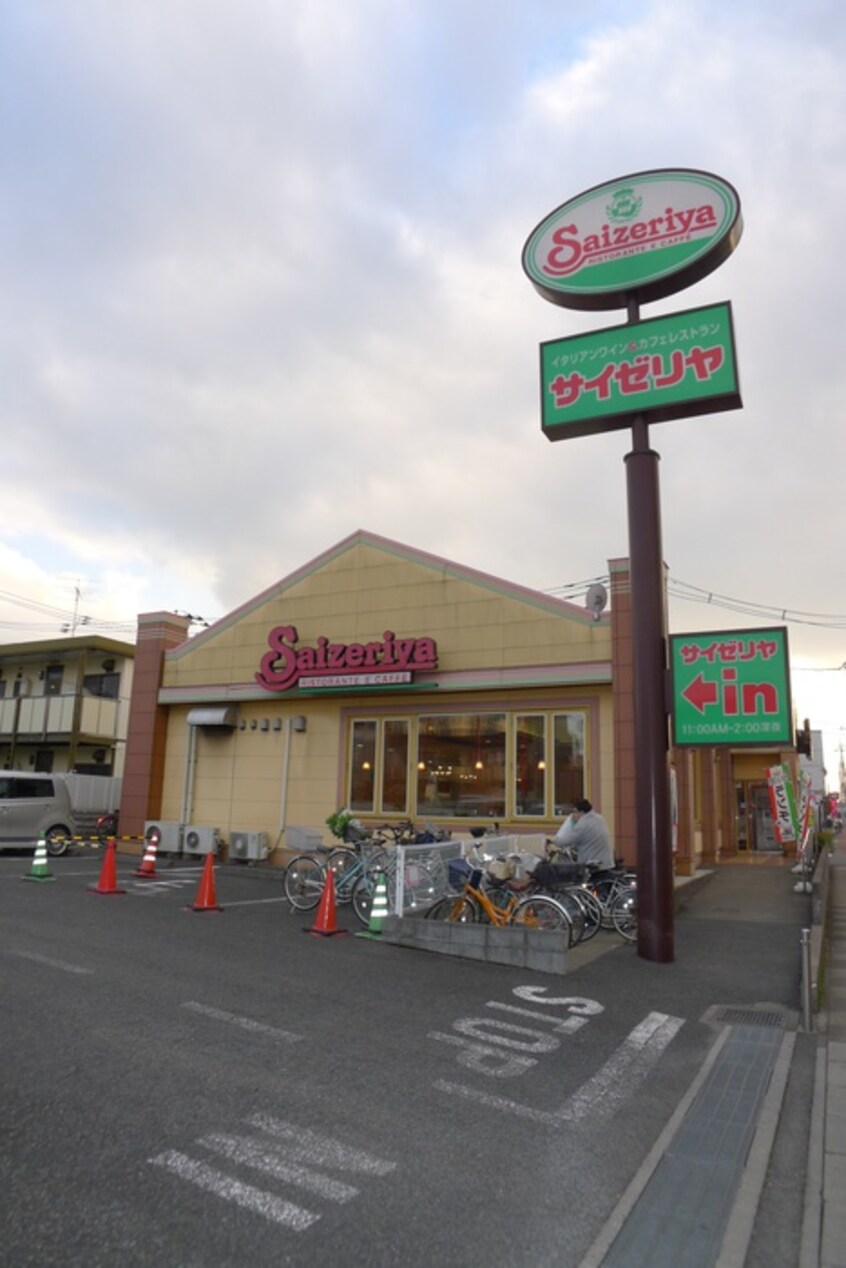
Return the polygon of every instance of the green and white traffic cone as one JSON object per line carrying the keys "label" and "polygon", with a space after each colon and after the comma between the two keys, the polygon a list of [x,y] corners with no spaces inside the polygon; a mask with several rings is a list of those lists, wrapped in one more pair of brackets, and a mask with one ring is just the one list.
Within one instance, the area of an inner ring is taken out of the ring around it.
{"label": "green and white traffic cone", "polygon": [[383,922],[388,916],[387,880],[384,872],[379,872],[376,877],[375,887],[366,936],[375,937],[381,936]]}
{"label": "green and white traffic cone", "polygon": [[48,861],[46,841],[42,835],[37,841],[31,872],[21,879],[33,881],[51,881],[55,878],[49,867]]}

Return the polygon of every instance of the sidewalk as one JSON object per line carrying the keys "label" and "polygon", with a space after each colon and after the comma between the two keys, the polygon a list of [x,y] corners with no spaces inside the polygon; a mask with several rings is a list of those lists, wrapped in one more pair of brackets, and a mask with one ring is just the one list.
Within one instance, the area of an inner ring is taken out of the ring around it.
{"label": "sidewalk", "polygon": [[842,1268],[846,1263],[846,832],[835,839],[829,860],[828,894],[822,965],[822,1003],[815,1019],[820,1041],[817,1057],[817,1072],[812,1119],[800,1268]]}

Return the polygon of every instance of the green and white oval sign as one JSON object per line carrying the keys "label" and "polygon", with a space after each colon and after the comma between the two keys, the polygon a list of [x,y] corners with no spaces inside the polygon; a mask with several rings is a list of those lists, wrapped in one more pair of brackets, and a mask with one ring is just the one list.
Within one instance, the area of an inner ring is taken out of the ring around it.
{"label": "green and white oval sign", "polygon": [[590,189],[557,208],[534,229],[523,250],[523,268],[538,291],[553,304],[577,309],[598,310],[626,307],[630,299],[643,303],[677,292],[712,272],[731,254],[741,237],[742,221],[738,194],[729,183],[707,172],[690,169],[662,169],[632,174]]}

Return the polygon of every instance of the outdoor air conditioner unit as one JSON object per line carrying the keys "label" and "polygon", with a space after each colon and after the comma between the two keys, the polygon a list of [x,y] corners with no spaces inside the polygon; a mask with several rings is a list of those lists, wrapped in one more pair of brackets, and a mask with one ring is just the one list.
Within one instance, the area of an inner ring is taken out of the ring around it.
{"label": "outdoor air conditioner unit", "polygon": [[184,832],[183,841],[183,848],[185,853],[191,855],[202,855],[217,852],[220,841],[220,832],[218,828],[212,828],[203,826],[187,825]]}
{"label": "outdoor air conditioner unit", "polygon": [[145,821],[144,839],[149,842],[155,838],[157,851],[160,850],[165,853],[180,853],[182,846],[182,825],[179,821]]}
{"label": "outdoor air conditioner unit", "polygon": [[229,848],[229,855],[231,859],[254,861],[260,861],[268,858],[268,842],[267,833],[263,831],[232,831],[230,835]]}

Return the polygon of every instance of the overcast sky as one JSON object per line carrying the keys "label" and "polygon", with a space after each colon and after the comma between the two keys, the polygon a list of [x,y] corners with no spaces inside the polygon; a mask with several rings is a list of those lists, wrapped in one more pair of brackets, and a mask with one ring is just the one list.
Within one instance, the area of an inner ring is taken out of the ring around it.
{"label": "overcast sky", "polygon": [[[523,0],[520,5],[458,0],[32,0],[0,9],[0,370],[2,374],[0,592],[90,617],[126,637],[138,612],[180,608],[213,621],[360,527],[543,591],[605,576],[609,559],[628,554],[624,457],[632,442],[628,430],[551,444],[539,430],[538,343],[625,320],[625,313],[582,314],[545,303],[520,268],[524,239],[556,206],[590,186],[653,167],[696,167],[719,174],[740,192],[745,230],[737,252],[704,282],[643,310],[644,317],[725,300],[732,301],[744,409],[651,427],[660,458],[664,553],[672,579],[764,608],[761,616],[673,599],[673,631],[788,623],[797,711],[826,732],[827,764],[836,771],[846,706],[846,605],[843,582],[846,361],[841,349],[846,278],[846,9],[841,0],[709,0]],[[2,640],[58,634],[58,616],[2,603]]]}

